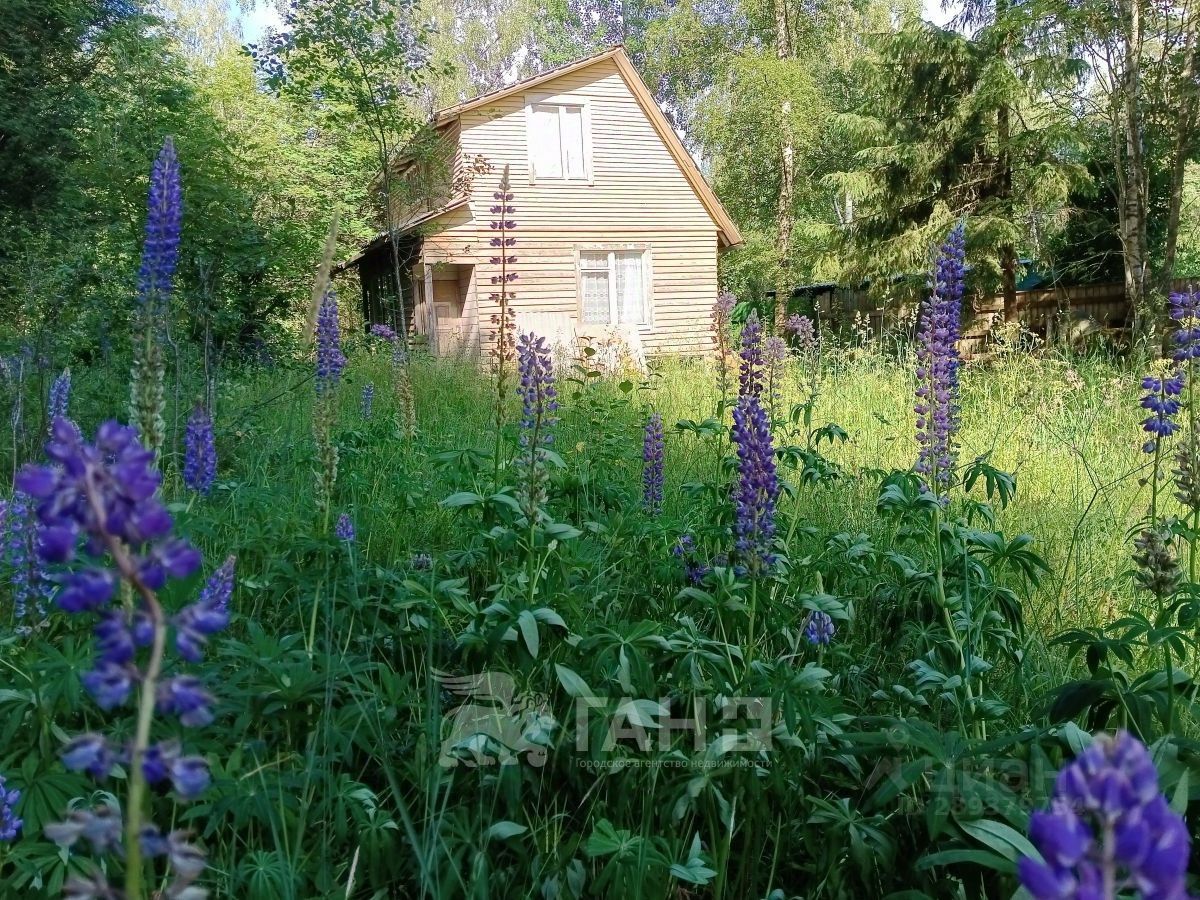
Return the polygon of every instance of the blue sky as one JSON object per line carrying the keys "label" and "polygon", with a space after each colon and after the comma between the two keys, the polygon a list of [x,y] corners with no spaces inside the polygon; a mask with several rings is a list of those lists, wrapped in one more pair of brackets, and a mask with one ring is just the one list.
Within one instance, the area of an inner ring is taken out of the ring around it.
{"label": "blue sky", "polygon": [[281,21],[272,3],[258,0],[250,13],[242,13],[236,0],[226,0],[231,16],[241,23],[243,38],[246,42],[256,42],[265,29],[278,26]]}

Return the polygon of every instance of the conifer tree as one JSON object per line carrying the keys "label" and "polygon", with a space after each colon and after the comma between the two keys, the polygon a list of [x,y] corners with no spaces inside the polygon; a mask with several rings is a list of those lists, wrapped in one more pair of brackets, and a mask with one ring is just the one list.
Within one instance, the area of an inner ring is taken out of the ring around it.
{"label": "conifer tree", "polygon": [[859,147],[852,169],[834,174],[828,181],[855,200],[856,214],[837,246],[846,279],[888,277],[925,270],[927,249],[953,222],[965,216],[971,217],[971,258],[980,274],[1003,289],[1005,320],[1014,319],[1018,254],[1030,245],[1029,228],[1043,210],[1063,205],[1071,187],[1087,177],[1073,154],[1069,121],[1044,101],[1045,84],[1074,77],[1070,58],[1038,55],[1025,38],[1032,23],[1027,10],[1000,1],[987,7],[968,4],[959,24],[971,31],[969,35],[914,19],[880,41],[879,56],[870,67],[871,106],[840,120]]}

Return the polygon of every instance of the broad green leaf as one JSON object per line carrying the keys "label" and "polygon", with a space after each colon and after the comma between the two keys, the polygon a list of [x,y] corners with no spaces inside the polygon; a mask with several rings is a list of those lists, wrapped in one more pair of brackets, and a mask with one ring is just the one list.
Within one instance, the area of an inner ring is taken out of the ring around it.
{"label": "broad green leaf", "polygon": [[518,616],[517,623],[527,649],[532,657],[537,658],[540,647],[540,639],[537,620],[531,611],[523,610]]}
{"label": "broad green leaf", "polygon": [[585,697],[593,697],[594,693],[584,679],[571,669],[565,666],[556,664],[555,669],[559,680],[564,689],[570,696],[578,698]]}
{"label": "broad green leaf", "polygon": [[522,834],[529,830],[526,826],[508,820],[504,820],[493,824],[489,827],[485,835],[488,840],[505,840],[511,837]]}
{"label": "broad green leaf", "polygon": [[971,821],[958,821],[959,826],[964,832],[1014,863],[1023,855],[1039,859],[1039,854],[1027,838],[1010,826],[999,822],[983,819]]}

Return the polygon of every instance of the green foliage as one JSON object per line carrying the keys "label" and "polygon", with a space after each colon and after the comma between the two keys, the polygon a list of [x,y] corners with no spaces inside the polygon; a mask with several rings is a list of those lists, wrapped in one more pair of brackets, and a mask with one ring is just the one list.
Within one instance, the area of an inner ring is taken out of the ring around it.
{"label": "green foliage", "polygon": [[828,177],[828,183],[853,201],[854,216],[843,237],[830,248],[840,279],[887,279],[896,274],[925,271],[929,247],[960,218],[970,216],[969,253],[980,287],[996,289],[1005,248],[1028,257],[1038,239],[1021,224],[1032,220],[1043,223],[1066,203],[1069,192],[1085,183],[1069,122],[1040,93],[1078,76],[1072,59],[1045,57],[1015,46],[1015,36],[1031,25],[1017,9],[976,30],[970,37],[914,19],[879,39],[879,57],[865,61],[860,71],[870,82],[862,107],[838,122],[857,150],[854,165]]}

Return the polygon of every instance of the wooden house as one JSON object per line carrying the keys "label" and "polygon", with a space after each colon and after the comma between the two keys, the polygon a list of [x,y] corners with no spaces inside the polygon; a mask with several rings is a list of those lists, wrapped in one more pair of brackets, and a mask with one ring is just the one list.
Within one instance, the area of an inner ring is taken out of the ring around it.
{"label": "wooden house", "polygon": [[[430,349],[438,354],[479,353],[495,335],[497,250],[492,246],[495,192],[506,170],[510,183],[516,280],[511,286],[517,328],[564,344],[578,338],[623,340],[638,354],[699,352],[707,347],[710,310],[718,291],[717,262],[721,250],[741,243],[742,237],[621,48],[616,47],[438,112],[432,123],[439,151],[399,157],[393,170],[399,183],[418,186],[412,202],[401,196],[394,207],[407,326],[426,337]],[[340,268],[358,267],[368,321],[384,320],[396,305],[390,237],[384,233]]]}

